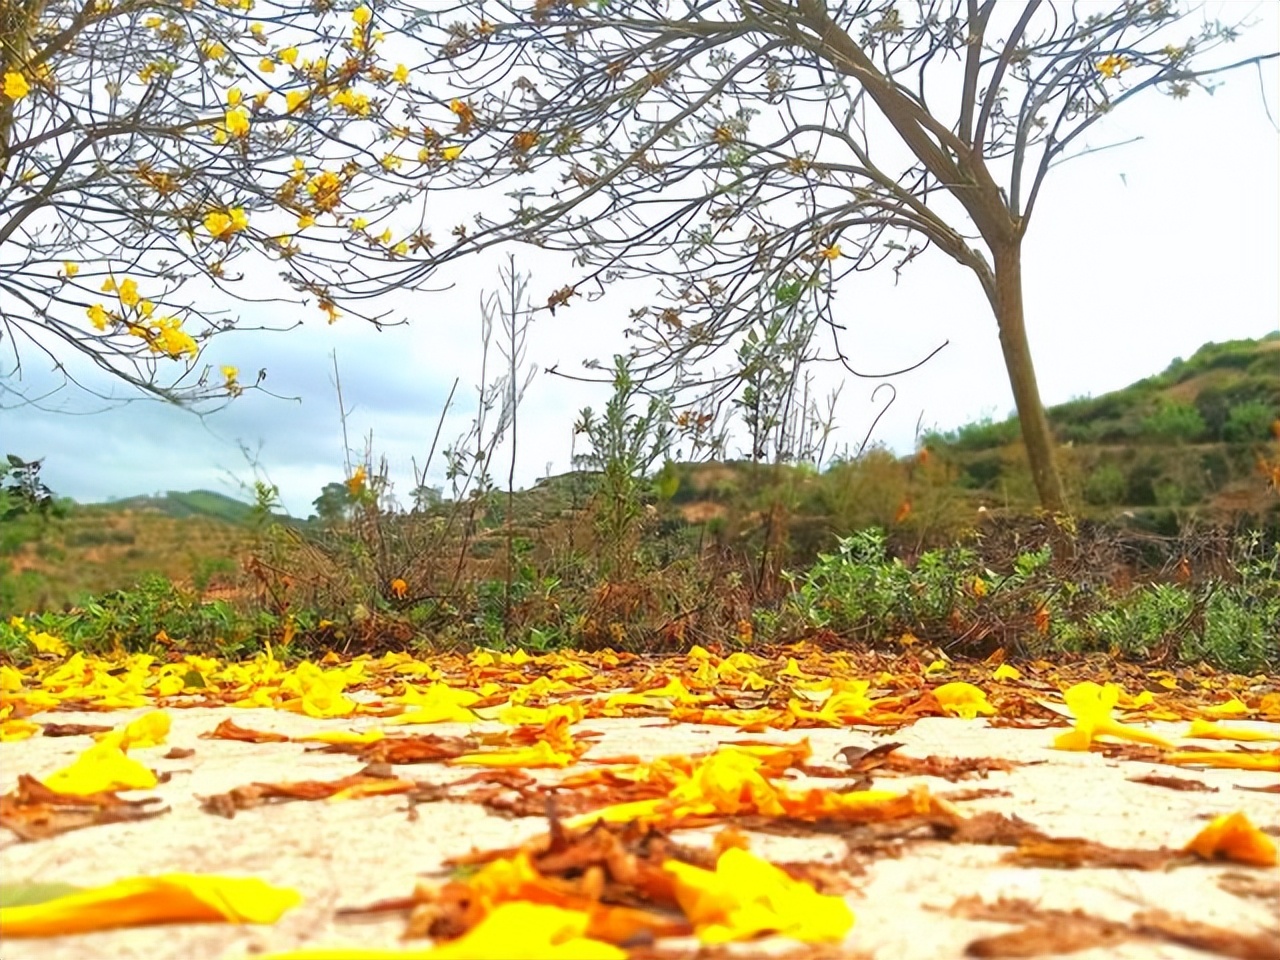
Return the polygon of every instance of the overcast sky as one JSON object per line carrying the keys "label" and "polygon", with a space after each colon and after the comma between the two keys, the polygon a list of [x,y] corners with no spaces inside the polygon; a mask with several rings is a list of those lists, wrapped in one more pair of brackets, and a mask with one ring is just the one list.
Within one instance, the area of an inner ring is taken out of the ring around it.
{"label": "overcast sky", "polygon": [[[1142,141],[1074,160],[1050,174],[1024,245],[1025,312],[1043,398],[1049,404],[1112,390],[1158,371],[1208,341],[1262,336],[1279,328],[1280,138],[1272,121],[1280,109],[1276,60],[1226,75],[1212,97],[1198,91],[1181,103],[1155,94],[1137,99],[1090,132],[1092,147],[1141,135]],[[251,393],[205,418],[152,401],[110,405],[67,390],[35,407],[0,409],[0,452],[45,459],[45,479],[56,492],[85,502],[167,490],[211,489],[234,495],[254,474],[240,448],[249,447],[293,514],[306,516],[322,485],[343,477],[344,450],[330,354],[337,353],[353,448],[373,431],[373,450],[387,457],[397,489],[406,499],[411,488],[411,457],[423,461],[454,378],[462,380],[442,438],[456,437],[474,414],[474,384],[479,380],[479,299],[496,285],[496,259],[448,264],[435,279],[442,292],[413,294],[410,325],[380,332],[352,320],[328,326],[300,306],[287,317],[242,313],[249,320],[303,319],[306,325],[287,333],[236,333],[209,347],[207,361],[238,365],[244,378],[265,367],[267,387],[287,400]],[[892,271],[859,275],[840,287],[836,308],[849,329],[841,345],[856,367],[871,373],[909,366],[946,340],[950,343],[922,369],[891,379],[898,396],[873,437],[903,453],[913,447],[917,422],[946,429],[986,415],[1004,417],[1013,406],[992,316],[973,275],[940,255],[911,264],[895,286]],[[645,303],[645,291],[619,284],[595,304],[578,300],[554,317],[541,313],[530,331],[529,358],[539,366],[578,372],[582,360],[626,349],[621,333],[628,310]],[[518,413],[517,484],[568,469],[573,418],[583,405],[602,406],[608,390],[538,373]],[[843,390],[836,444],[857,447],[879,409],[870,396],[878,380],[850,381]],[[1254,14],[1259,23],[1230,50],[1241,58],[1280,46],[1280,6],[1224,3],[1226,14]],[[571,278],[562,264],[517,251],[517,264],[532,270],[535,303]],[[38,388],[44,373],[28,366],[22,388]],[[834,371],[824,370],[822,385],[834,385]]]}

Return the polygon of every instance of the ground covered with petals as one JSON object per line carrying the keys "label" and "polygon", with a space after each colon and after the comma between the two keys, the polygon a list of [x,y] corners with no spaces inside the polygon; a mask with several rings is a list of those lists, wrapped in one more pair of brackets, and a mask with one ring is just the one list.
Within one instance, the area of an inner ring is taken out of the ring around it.
{"label": "ground covered with petals", "polygon": [[284,664],[267,653],[242,664],[195,656],[95,658],[63,650],[49,637],[33,664],[0,666],[0,927],[8,958],[370,957],[604,957],[796,955],[942,958],[963,956],[1274,957],[1277,942],[1276,793],[1280,791],[1280,678],[1225,676],[1205,670],[1152,671],[1090,659],[1073,664],[919,661],[792,647],[652,658],[620,653],[473,653],[420,660],[404,655]]}

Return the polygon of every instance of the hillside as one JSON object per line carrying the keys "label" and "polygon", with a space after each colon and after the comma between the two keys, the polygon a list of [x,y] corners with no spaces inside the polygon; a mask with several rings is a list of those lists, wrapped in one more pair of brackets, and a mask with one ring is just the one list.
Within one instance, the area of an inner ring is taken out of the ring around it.
{"label": "hillside", "polygon": [[[1209,344],[1159,374],[1103,396],[1077,399],[1048,410],[1059,441],[1062,471],[1082,515],[1099,519],[1121,516],[1142,529],[1171,533],[1192,516],[1280,529],[1280,500],[1258,466],[1280,461],[1275,429],[1280,417],[1280,339],[1280,332],[1262,340]],[[677,465],[678,487],[670,498],[655,504],[647,549],[661,551],[672,537],[731,548],[758,549],[768,537],[786,544],[785,561],[796,564],[831,546],[835,535],[868,526],[881,526],[906,543],[939,543],[974,525],[977,516],[1025,515],[1036,505],[1015,418],[998,422],[983,422],[924,437],[924,452],[902,458],[874,449],[856,461],[836,463],[820,473],[809,467],[733,462]],[[34,607],[56,607],[157,574],[203,588],[235,579],[255,534],[253,506],[215,491],[171,492],[98,504],[62,503],[66,513],[58,520],[9,522],[0,533],[0,615]],[[513,498],[515,535],[535,544],[581,544],[591,527],[581,522],[592,497],[593,477],[579,471],[546,478]],[[472,517],[476,534],[468,549],[473,557],[491,556],[505,544],[506,496],[498,494]]]}
{"label": "hillside", "polygon": [[248,522],[254,509],[250,504],[216,492],[198,490],[188,492],[170,491],[166,493],[152,496],[142,495],[114,500],[101,506],[112,512],[152,513],[178,519],[195,518],[207,518],[237,524]]}
{"label": "hillside", "polygon": [[[1276,502],[1258,468],[1264,450],[1280,436],[1280,331],[1265,338],[1207,344],[1186,360],[1176,359],[1164,372],[1113,392],[1052,407],[1046,412],[1061,446],[1062,468],[1076,501],[1086,511],[1165,509],[1258,514],[1268,511]],[[982,422],[925,438],[927,446],[957,468],[956,484],[1011,506],[1021,506],[1030,498],[1029,477],[1020,445],[1018,421],[1012,417],[1000,422]]]}

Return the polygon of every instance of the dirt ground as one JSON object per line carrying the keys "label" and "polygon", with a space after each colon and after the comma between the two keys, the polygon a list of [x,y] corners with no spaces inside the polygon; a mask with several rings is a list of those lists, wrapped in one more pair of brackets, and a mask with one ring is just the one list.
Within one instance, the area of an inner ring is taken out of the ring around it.
{"label": "dirt ground", "polygon": [[[171,711],[173,726],[165,746],[130,752],[169,778],[153,791],[171,810],[152,820],[96,826],[26,843],[6,832],[0,840],[0,873],[6,883],[32,881],[95,885],[129,876],[176,871],[250,875],[301,891],[306,901],[272,926],[179,925],[0,943],[2,960],[185,960],[244,957],[301,947],[425,948],[426,941],[402,942],[403,916],[354,921],[335,918],[336,908],[409,895],[417,880],[441,876],[444,859],[475,849],[512,846],[546,831],[545,819],[500,817],[471,802],[421,803],[411,818],[404,796],[286,803],[245,810],[230,819],[204,812],[196,799],[256,781],[331,779],[357,772],[363,764],[354,756],[320,753],[300,743],[253,743],[198,738],[228,716],[242,726],[296,736],[328,729],[359,730],[380,725],[377,718],[320,720],[274,710],[196,708]],[[842,955],[894,960],[945,960],[962,957],[973,939],[1012,930],[1010,923],[968,919],[950,910],[957,900],[973,895],[988,903],[1011,899],[1122,921],[1150,908],[1242,932],[1276,930],[1280,872],[1225,863],[1180,863],[1167,870],[1023,867],[1002,862],[1009,848],[912,839],[896,850],[851,855],[841,836],[784,836],[749,833],[752,850],[771,860],[829,862],[849,876],[848,900],[857,918]],[[1274,795],[1241,789],[1275,784],[1274,772],[1186,769],[1049,749],[1056,730],[993,728],[984,721],[933,717],[892,733],[911,756],[998,757],[1027,764],[957,784],[930,777],[875,777],[875,787],[898,790],[923,782],[936,794],[987,787],[1000,795],[957,801],[966,814],[993,811],[1017,815],[1054,837],[1081,837],[1122,848],[1183,847],[1213,816],[1240,810],[1272,836],[1280,831],[1280,807]],[[588,756],[635,754],[646,760],[665,754],[707,752],[742,735],[730,728],[624,718],[586,720],[578,727],[602,732]],[[86,737],[38,737],[0,745],[0,791],[12,791],[20,773],[44,776],[68,763],[89,744]],[[758,738],[782,744],[809,736],[816,764],[838,764],[840,748],[884,743],[883,731],[851,727],[770,733]],[[1073,953],[1080,960],[1204,957],[1204,952],[1165,942],[1137,939]],[[475,771],[438,763],[397,768],[397,775],[448,785]],[[110,713],[41,713],[40,722],[125,723],[146,710]],[[1151,773],[1200,781],[1209,789],[1191,792],[1134,782],[1132,778]],[[443,724],[418,729],[446,735],[500,728],[499,724]],[[1146,728],[1169,737],[1182,735],[1183,723],[1155,723]],[[1232,725],[1280,733],[1280,724],[1241,721]],[[680,833],[682,840],[710,843],[711,830]],[[171,747],[194,749],[190,758],[163,759]],[[555,780],[559,771],[533,771],[540,779]],[[758,955],[767,945],[752,944],[741,955]]]}

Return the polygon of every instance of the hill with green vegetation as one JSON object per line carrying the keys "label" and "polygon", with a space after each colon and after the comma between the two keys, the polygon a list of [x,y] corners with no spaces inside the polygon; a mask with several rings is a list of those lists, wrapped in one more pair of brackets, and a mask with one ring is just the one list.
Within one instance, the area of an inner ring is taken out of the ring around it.
{"label": "hill with green vegetation", "polygon": [[186,492],[172,491],[150,496],[142,495],[113,500],[103,505],[110,512],[154,513],[178,519],[195,518],[208,518],[234,524],[242,524],[250,521],[255,509],[252,505],[220,493],[204,490]]}
{"label": "hill with green vegetation", "polygon": [[[1048,409],[1050,423],[1060,444],[1062,467],[1077,504],[1087,513],[1120,510],[1196,511],[1215,515],[1268,513],[1276,502],[1259,467],[1269,461],[1265,450],[1280,437],[1280,336],[1280,331],[1261,339],[1207,344],[1188,359],[1176,359],[1164,372],[1102,396],[1077,399]],[[1030,478],[1020,444],[1018,421],[1012,417],[999,422],[986,421],[925,437],[926,446],[956,467],[955,482],[962,488],[981,492],[1000,505],[1024,507],[1030,495]]]}

